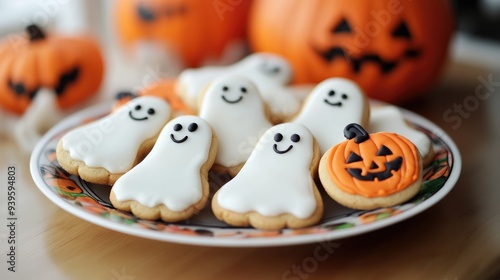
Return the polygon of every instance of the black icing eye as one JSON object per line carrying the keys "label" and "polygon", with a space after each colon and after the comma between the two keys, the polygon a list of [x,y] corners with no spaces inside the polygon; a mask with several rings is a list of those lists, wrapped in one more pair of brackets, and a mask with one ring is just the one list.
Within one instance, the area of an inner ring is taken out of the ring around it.
{"label": "black icing eye", "polygon": [[226,86],[225,86],[221,89],[226,92],[230,89]]}
{"label": "black icing eye", "polygon": [[347,20],[346,19],[342,19],[342,21],[336,26],[332,29],[332,33],[351,33],[352,31],[351,27]]}
{"label": "black icing eye", "polygon": [[351,152],[346,162],[346,163],[350,163],[362,161],[362,157],[357,154],[353,152]]}
{"label": "black icing eye", "polygon": [[291,139],[292,142],[296,143],[300,141],[300,136],[297,134],[293,134],[290,139]]}
{"label": "black icing eye", "polygon": [[150,22],[154,20],[155,19],[155,15],[153,11],[146,7],[142,5],[140,5],[137,7],[137,11],[140,18],[141,19],[146,22]]}
{"label": "black icing eye", "polygon": [[263,61],[260,67],[261,67],[262,71],[266,73],[266,74],[275,75],[281,72],[281,68],[278,66],[277,66],[269,65],[271,64],[267,61]]}
{"label": "black icing eye", "polygon": [[138,111],[142,109],[142,106],[140,105],[138,105],[135,107],[136,108],[134,109]]}
{"label": "black icing eye", "polygon": [[376,155],[379,156],[384,156],[391,155],[393,154],[391,150],[387,147],[384,145],[382,145],[382,146],[379,150]]}
{"label": "black icing eye", "polygon": [[274,139],[277,143],[278,142],[282,141],[283,137],[284,136],[280,133],[276,133],[278,134],[275,134]]}
{"label": "black icing eye", "polygon": [[392,35],[393,37],[407,39],[411,39],[411,34],[405,22],[403,21],[393,30]]}
{"label": "black icing eye", "polygon": [[155,114],[155,110],[153,108],[149,108],[151,109],[148,109],[147,113],[150,115],[154,115]]}
{"label": "black icing eye", "polygon": [[346,94],[342,94],[341,97],[341,98],[345,100],[349,98],[348,97]]}
{"label": "black icing eye", "polygon": [[330,97],[331,97],[335,95],[335,91],[334,90],[330,90],[328,94]]}
{"label": "black icing eye", "polygon": [[242,93],[246,93],[247,91],[248,90],[244,87],[243,87],[240,89]]}
{"label": "black icing eye", "polygon": [[188,131],[193,132],[197,130],[198,129],[198,125],[195,123],[191,123],[188,127]]}
{"label": "black icing eye", "polygon": [[182,125],[178,123],[174,125],[173,129],[174,131],[178,131],[182,130]]}

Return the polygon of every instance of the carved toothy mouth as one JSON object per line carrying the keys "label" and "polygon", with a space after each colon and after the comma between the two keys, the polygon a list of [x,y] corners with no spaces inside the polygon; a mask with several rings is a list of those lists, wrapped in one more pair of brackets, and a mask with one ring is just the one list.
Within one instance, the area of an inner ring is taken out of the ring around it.
{"label": "carved toothy mouth", "polygon": [[278,149],[277,144],[275,144],[273,145],[273,149],[276,153],[280,154],[284,154],[290,151],[293,147],[293,145],[290,145],[287,149],[283,151]]}
{"label": "carved toothy mouth", "polygon": [[367,174],[363,176],[362,174],[362,170],[359,168],[346,168],[347,172],[353,177],[359,180],[364,181],[375,181],[376,178],[378,181],[382,181],[392,177],[393,175],[391,171],[397,171],[400,169],[403,160],[401,156],[389,162],[385,163],[386,170],[381,172],[371,172],[373,173],[368,172]]}
{"label": "carved toothy mouth", "polygon": [[173,134],[170,134],[170,137],[172,141],[179,144],[185,142],[188,138],[188,136],[186,136],[179,140],[177,140]]}
{"label": "carved toothy mouth", "polygon": [[[60,96],[66,91],[67,87],[75,83],[80,75],[80,71],[79,67],[75,67],[66,72],[60,75],[57,85],[53,88],[57,96]],[[9,88],[18,96],[26,96],[30,99],[34,99],[39,89],[38,87],[30,91],[26,87],[24,83],[16,83],[9,79],[8,84]]]}
{"label": "carved toothy mouth", "polygon": [[[389,61],[385,60],[378,55],[373,53],[365,54],[358,58],[352,57],[345,48],[341,47],[333,47],[325,51],[323,51],[316,49],[316,51],[325,61],[330,62],[338,58],[342,58],[351,64],[353,72],[360,73],[362,66],[366,63],[374,63],[379,65],[381,70],[385,75],[391,72],[399,65],[399,61]],[[421,50],[414,48],[410,48],[404,52],[402,59],[411,59],[419,57],[421,54]]]}

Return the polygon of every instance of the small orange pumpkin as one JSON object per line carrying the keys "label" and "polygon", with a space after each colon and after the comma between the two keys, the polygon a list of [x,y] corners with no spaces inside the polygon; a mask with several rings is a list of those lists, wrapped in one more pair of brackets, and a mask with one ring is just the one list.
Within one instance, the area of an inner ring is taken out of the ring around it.
{"label": "small orange pumpkin", "polygon": [[374,197],[387,196],[403,190],[411,185],[419,179],[422,171],[418,150],[413,143],[398,134],[385,132],[369,134],[358,124],[350,124],[345,129],[344,134],[349,140],[336,145],[329,151],[326,166],[329,177],[339,188],[345,192],[366,197]]}
{"label": "small orange pumpkin", "polygon": [[255,0],[250,17],[249,34],[252,50],[260,52],[274,52],[288,59],[293,66],[296,83],[317,83],[329,77],[343,77],[356,81],[369,97],[389,102],[405,101],[416,97],[425,92],[435,81],[446,57],[449,41],[454,29],[454,23],[451,4],[446,0],[422,0],[418,1],[404,0],[306,0]]}
{"label": "small orange pumpkin", "polygon": [[228,43],[238,40],[242,40],[246,38],[247,17],[251,0],[217,0],[213,1],[201,0],[119,0],[115,9],[118,34],[126,45],[143,40],[157,42],[174,49],[182,58],[186,66],[195,67],[200,65],[206,58],[219,58]]}
{"label": "small orange pumpkin", "polygon": [[38,90],[43,87],[54,90],[57,95],[58,106],[63,109],[76,105],[96,93],[102,81],[104,68],[102,56],[99,47],[92,39],[85,37],[69,37],[52,34],[46,35],[37,25],[29,25],[26,30],[29,37],[18,36],[16,42],[5,40],[0,43],[0,106],[9,111],[21,115],[30,105]]}

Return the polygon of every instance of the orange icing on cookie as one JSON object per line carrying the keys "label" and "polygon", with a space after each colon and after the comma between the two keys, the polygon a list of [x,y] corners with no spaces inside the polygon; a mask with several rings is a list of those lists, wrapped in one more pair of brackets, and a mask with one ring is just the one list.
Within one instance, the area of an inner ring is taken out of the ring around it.
{"label": "orange icing on cookie", "polygon": [[335,146],[328,152],[326,168],[330,178],[340,189],[350,194],[359,195],[366,197],[384,197],[398,192],[413,184],[419,177],[421,171],[418,151],[414,144],[405,138],[397,134],[393,133],[379,132],[381,133],[370,134],[368,139],[360,143],[356,143],[355,139],[345,141]]}
{"label": "orange icing on cookie", "polygon": [[182,115],[193,115],[196,113],[185,105],[183,101],[178,97],[175,91],[175,85],[177,81],[176,79],[164,79],[153,85],[146,88],[138,94],[141,95],[150,95],[159,97],[165,99],[170,105],[173,111],[178,113]]}
{"label": "orange icing on cookie", "polygon": [[[195,115],[195,112],[187,106],[185,104],[175,93],[175,83],[178,81],[175,79],[165,79],[140,91],[138,96],[154,96],[162,98],[168,102],[173,112],[177,115]],[[113,106],[112,111],[116,110],[125,104],[129,101],[135,97],[130,96],[126,96],[118,100]]]}

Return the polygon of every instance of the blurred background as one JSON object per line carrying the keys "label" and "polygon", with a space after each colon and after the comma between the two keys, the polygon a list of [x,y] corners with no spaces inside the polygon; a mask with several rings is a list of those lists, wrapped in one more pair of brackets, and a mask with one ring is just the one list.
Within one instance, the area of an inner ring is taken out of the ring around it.
{"label": "blurred background", "polygon": [[[117,0],[110,1],[90,0],[20,0],[14,1],[0,0],[0,37],[5,37],[22,31],[27,24],[35,23],[47,30],[55,30],[59,32],[70,34],[81,33],[90,33],[99,40],[103,49],[106,62],[106,78],[102,90],[101,98],[110,98],[116,91],[129,87],[136,87],[138,81],[147,79],[147,75],[151,76],[151,69],[127,69],[130,62],[127,56],[120,52],[116,29],[113,22],[113,6]],[[485,68],[496,73],[500,63],[500,28],[500,0],[454,0],[458,31],[451,44],[450,57],[453,62],[468,63]],[[169,74],[168,69],[156,69],[157,74],[163,77]],[[136,78],[127,79],[127,75]],[[170,75],[176,75],[174,70]]]}

